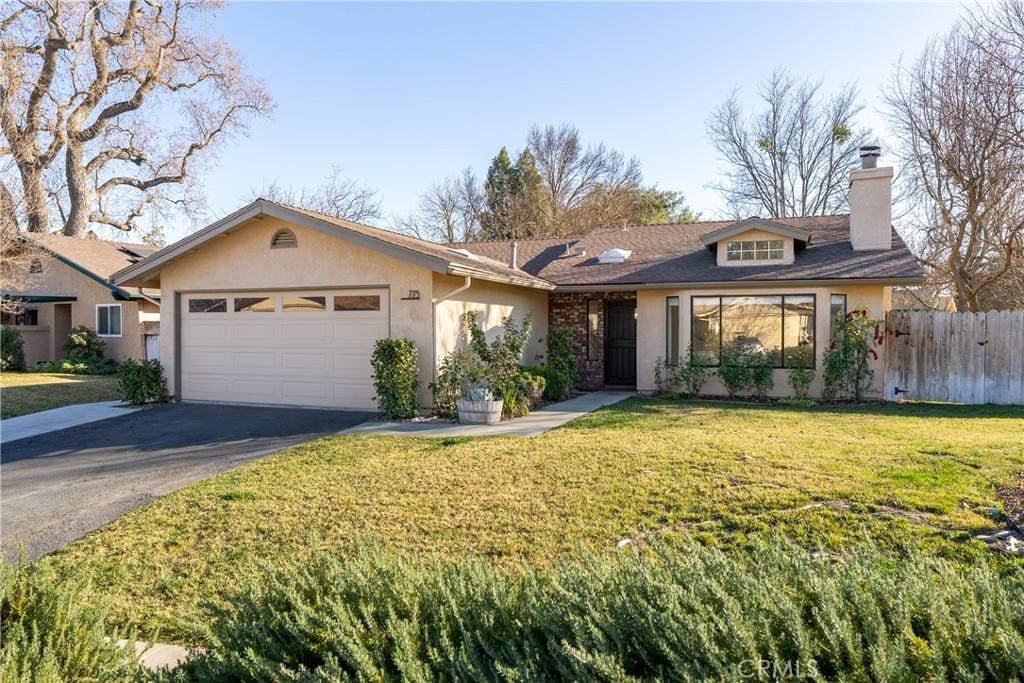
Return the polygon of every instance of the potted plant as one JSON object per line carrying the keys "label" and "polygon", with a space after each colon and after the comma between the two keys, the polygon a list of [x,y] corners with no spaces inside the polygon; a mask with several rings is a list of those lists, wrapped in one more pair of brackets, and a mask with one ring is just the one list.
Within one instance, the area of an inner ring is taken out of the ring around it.
{"label": "potted plant", "polygon": [[493,425],[499,423],[502,415],[503,402],[502,398],[495,398],[489,387],[482,385],[478,385],[468,391],[465,395],[457,401],[457,410],[460,423],[470,424],[484,424]]}

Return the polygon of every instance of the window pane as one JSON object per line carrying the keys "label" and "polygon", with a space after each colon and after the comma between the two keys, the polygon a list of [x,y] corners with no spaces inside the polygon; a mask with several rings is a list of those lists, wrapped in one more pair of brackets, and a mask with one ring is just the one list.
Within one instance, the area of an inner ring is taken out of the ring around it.
{"label": "window pane", "polygon": [[781,358],[782,334],[782,296],[747,296],[743,297],[722,297],[722,345],[739,344],[752,351],[766,353],[777,366]]}
{"label": "window pane", "polygon": [[670,365],[677,365],[679,361],[679,297],[667,297],[666,336],[666,363]]}
{"label": "window pane", "polygon": [[213,299],[189,299],[189,313],[222,313],[227,312],[227,300],[224,298],[217,298]]}
{"label": "window pane", "polygon": [[96,308],[98,313],[97,318],[97,334],[105,335],[109,334],[109,312],[107,307],[103,306],[100,306]]}
{"label": "window pane", "polygon": [[593,361],[598,360],[600,341],[599,333],[601,302],[596,300],[591,300],[587,302],[587,330],[588,334],[587,339],[588,342],[587,353],[588,360]]}
{"label": "window pane", "polygon": [[243,297],[234,299],[234,312],[274,312],[275,309],[273,299],[265,297]]}
{"label": "window pane", "polygon": [[109,327],[110,331],[109,334],[116,336],[120,336],[122,332],[121,317],[121,306],[108,306],[109,316]]}
{"label": "window pane", "polygon": [[380,295],[344,295],[342,296],[334,296],[333,301],[333,311],[380,311]]}
{"label": "window pane", "polygon": [[842,294],[831,294],[830,299],[830,339],[835,336],[835,330],[837,317],[845,317],[847,301],[846,295]]}
{"label": "window pane", "polygon": [[321,296],[285,296],[283,299],[282,311],[289,312],[319,311],[326,310],[325,297]]}
{"label": "window pane", "polygon": [[708,365],[717,365],[719,358],[719,346],[721,321],[720,317],[721,309],[719,297],[693,297],[692,302],[691,340],[693,354],[696,361]]}
{"label": "window pane", "polygon": [[785,296],[784,340],[784,365],[788,367],[800,366],[805,367],[813,367],[815,362],[814,351],[815,309],[815,299],[813,295],[803,296]]}

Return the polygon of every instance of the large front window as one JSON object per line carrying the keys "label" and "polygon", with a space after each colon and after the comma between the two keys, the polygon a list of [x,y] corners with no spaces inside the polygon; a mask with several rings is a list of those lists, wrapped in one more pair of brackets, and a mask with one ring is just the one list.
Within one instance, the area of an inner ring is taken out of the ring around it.
{"label": "large front window", "polygon": [[800,366],[813,367],[815,362],[815,295],[787,295],[783,296],[700,296],[691,298],[691,339],[692,351],[697,361],[714,367],[719,364],[723,348],[739,346],[749,351],[765,354],[777,368]]}

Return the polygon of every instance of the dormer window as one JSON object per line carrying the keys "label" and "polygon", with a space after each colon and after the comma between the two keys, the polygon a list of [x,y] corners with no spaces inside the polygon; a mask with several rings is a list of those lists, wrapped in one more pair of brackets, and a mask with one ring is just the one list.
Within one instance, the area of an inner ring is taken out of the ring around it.
{"label": "dormer window", "polygon": [[728,261],[748,261],[771,260],[780,260],[784,258],[784,240],[751,240],[749,241],[728,241],[726,255]]}

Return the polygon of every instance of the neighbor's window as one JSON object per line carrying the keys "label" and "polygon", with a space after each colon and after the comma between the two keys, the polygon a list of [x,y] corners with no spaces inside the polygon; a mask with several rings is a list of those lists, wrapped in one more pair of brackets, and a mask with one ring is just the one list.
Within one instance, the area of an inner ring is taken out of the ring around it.
{"label": "neighbor's window", "polygon": [[829,329],[830,339],[834,336],[837,318],[841,316],[845,317],[847,310],[847,298],[845,294],[832,294],[830,297],[830,325]]}
{"label": "neighbor's window", "polygon": [[38,325],[38,309],[25,309],[18,313],[4,313],[0,314],[0,324],[15,326],[31,326]]}
{"label": "neighbor's window", "polygon": [[756,241],[736,241],[727,243],[727,261],[775,260],[782,259],[784,254],[783,240],[758,240]]}
{"label": "neighbor's window", "polygon": [[718,366],[723,346],[735,344],[766,354],[777,368],[803,365],[814,367],[815,295],[787,295],[783,296],[705,296],[692,298],[691,325],[691,343],[694,355],[701,363]]}
{"label": "neighbor's window", "polygon": [[666,364],[672,366],[678,365],[679,360],[679,326],[680,318],[679,313],[680,307],[679,296],[666,297]]}
{"label": "neighbor's window", "polygon": [[120,337],[122,334],[122,309],[121,304],[102,304],[96,306],[96,331],[98,336],[113,337]]}
{"label": "neighbor's window", "polygon": [[333,297],[333,311],[380,311],[380,295],[340,295]]}
{"label": "neighbor's window", "polygon": [[234,300],[234,312],[274,312],[275,308],[273,299],[268,297],[236,297]]}
{"label": "neighbor's window", "polygon": [[205,298],[203,299],[189,299],[188,309],[190,313],[223,313],[227,312],[227,298]]}
{"label": "neighbor's window", "polygon": [[599,348],[600,342],[599,331],[601,307],[601,301],[597,300],[589,300],[587,303],[587,358],[591,361],[596,361],[599,357]]}
{"label": "neighbor's window", "polygon": [[325,296],[285,296],[283,299],[282,311],[287,312],[300,312],[319,311],[326,310]]}

